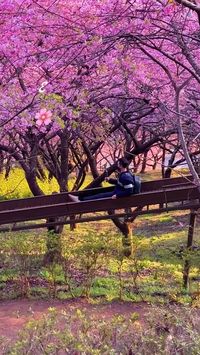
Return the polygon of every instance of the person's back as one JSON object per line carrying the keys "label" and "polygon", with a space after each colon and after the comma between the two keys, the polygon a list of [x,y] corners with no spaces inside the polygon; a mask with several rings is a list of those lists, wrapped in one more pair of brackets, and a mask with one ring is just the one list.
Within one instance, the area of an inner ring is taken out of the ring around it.
{"label": "person's back", "polygon": [[[91,196],[85,196],[80,199],[83,201],[90,200],[94,200],[98,199],[111,197],[112,199],[129,196],[135,193],[136,189],[136,182],[135,177],[132,173],[128,171],[128,167],[129,163],[126,159],[122,158],[118,160],[118,166],[119,174],[118,179],[108,178],[106,178],[106,181],[110,183],[115,185],[115,187],[112,191],[99,193]],[[76,196],[70,195],[69,196],[73,202],[77,202],[81,200]]]}
{"label": "person's back", "polygon": [[[122,171],[119,175],[119,176],[116,182],[116,186],[114,192],[115,195],[116,193],[116,197],[123,197],[128,196],[132,194],[134,190],[134,178],[132,174],[128,171]],[[111,179],[108,181],[112,183],[112,179]]]}

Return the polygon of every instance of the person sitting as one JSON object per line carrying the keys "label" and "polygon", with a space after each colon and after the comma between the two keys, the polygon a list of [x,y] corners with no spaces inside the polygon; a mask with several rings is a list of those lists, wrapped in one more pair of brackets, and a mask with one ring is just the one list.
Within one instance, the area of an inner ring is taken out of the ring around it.
{"label": "person sitting", "polygon": [[73,202],[85,201],[89,200],[93,200],[107,198],[111,197],[113,199],[130,196],[130,195],[134,193],[135,183],[135,177],[128,171],[128,167],[129,163],[125,158],[120,158],[117,164],[119,172],[119,174],[118,179],[108,178],[104,179],[108,182],[115,185],[115,187],[112,191],[100,193],[93,195],[88,196],[84,196],[81,198],[78,197],[70,194],[68,195]]}

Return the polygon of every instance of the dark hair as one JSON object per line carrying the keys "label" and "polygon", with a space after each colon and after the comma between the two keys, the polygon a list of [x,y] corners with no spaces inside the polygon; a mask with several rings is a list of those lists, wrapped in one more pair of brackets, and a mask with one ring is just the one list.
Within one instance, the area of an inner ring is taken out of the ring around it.
{"label": "dark hair", "polygon": [[118,161],[118,165],[119,164],[124,168],[128,168],[129,165],[129,161],[128,160],[124,158],[120,158]]}

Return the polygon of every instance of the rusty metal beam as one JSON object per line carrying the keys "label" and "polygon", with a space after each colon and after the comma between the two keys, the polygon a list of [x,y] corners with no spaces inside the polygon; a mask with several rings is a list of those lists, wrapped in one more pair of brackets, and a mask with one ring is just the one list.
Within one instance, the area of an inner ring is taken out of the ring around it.
{"label": "rusty metal beam", "polygon": [[[114,218],[118,218],[127,217],[125,218],[136,216],[150,214],[156,214],[168,212],[170,211],[181,210],[199,209],[200,208],[200,204],[192,204],[182,205],[170,206],[166,208],[158,208],[148,209],[136,212],[128,213],[119,213],[108,215],[89,216],[87,217],[79,217],[74,220],[75,223],[81,223],[98,221],[103,220],[108,220]],[[46,228],[50,226],[57,225],[66,225],[71,224],[70,218],[69,220],[63,221],[59,221],[48,223],[43,223],[19,225],[14,224],[13,226],[4,227],[0,228],[0,232],[7,232],[33,229]]]}

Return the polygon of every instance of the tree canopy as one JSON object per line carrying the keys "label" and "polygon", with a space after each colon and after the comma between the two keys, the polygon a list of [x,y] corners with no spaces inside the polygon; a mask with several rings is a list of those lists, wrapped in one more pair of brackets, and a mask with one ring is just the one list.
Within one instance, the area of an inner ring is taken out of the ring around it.
{"label": "tree canopy", "polygon": [[[72,168],[69,163],[72,157],[79,172],[75,188],[80,187],[86,165],[90,166],[94,181],[91,186],[101,183],[105,175],[100,176],[96,166],[96,154],[111,142],[123,142],[123,153],[130,159],[147,151],[156,144],[170,144],[176,149],[182,147],[184,153],[198,151],[199,137],[199,85],[200,81],[199,52],[199,24],[200,4],[187,0],[105,0],[101,1],[81,0],[72,1],[54,0],[2,0],[0,6],[0,34],[1,38],[0,55],[0,135],[1,139],[0,148],[7,164],[16,160],[24,170],[33,195],[42,194],[35,178],[44,176],[43,166],[58,180],[61,191],[65,191],[69,173]],[[111,166],[109,173],[114,170]]]}

